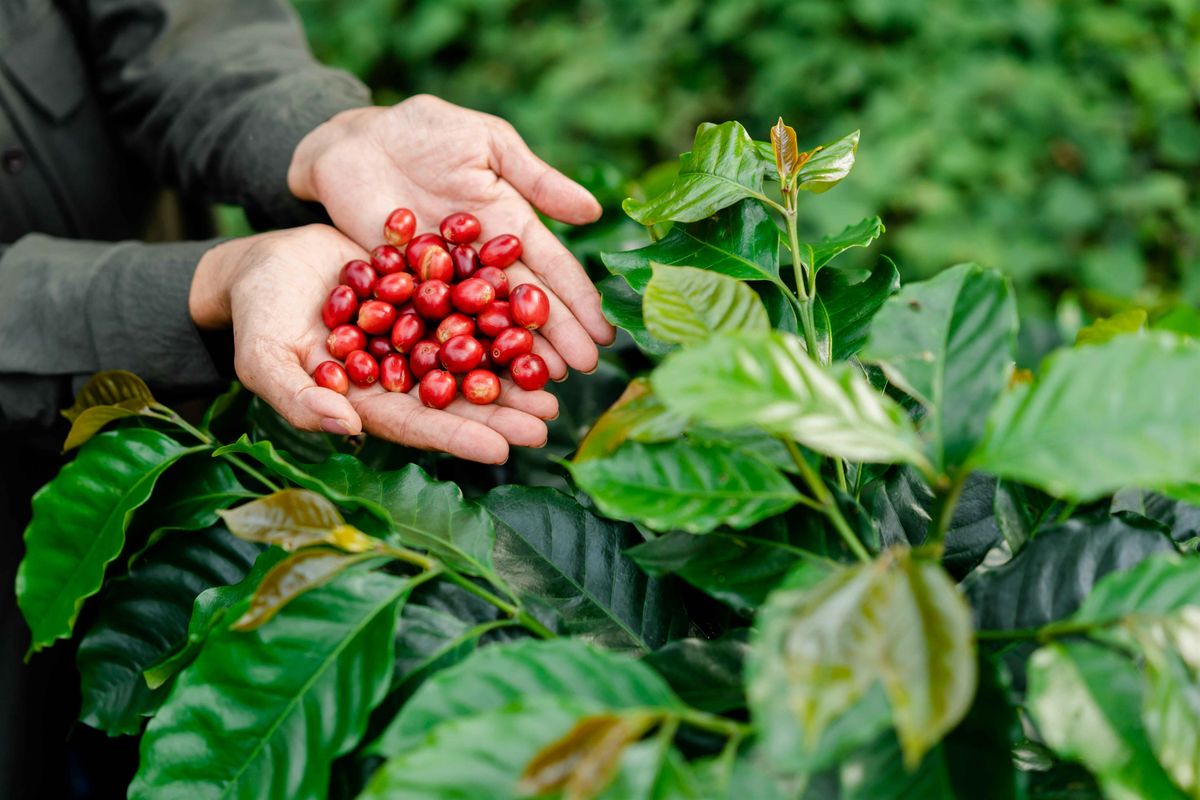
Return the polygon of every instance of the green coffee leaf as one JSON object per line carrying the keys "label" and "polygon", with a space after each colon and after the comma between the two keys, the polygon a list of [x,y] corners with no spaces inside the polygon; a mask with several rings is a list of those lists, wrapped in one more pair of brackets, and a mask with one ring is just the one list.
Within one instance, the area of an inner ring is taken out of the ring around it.
{"label": "green coffee leaf", "polygon": [[1077,332],[1075,342],[1076,347],[1088,345],[1101,344],[1121,335],[1133,333],[1143,329],[1147,320],[1147,312],[1142,309],[1131,309],[1109,317],[1097,319]]}
{"label": "green coffee leaf", "polygon": [[601,294],[601,306],[606,319],[612,324],[628,333],[640,350],[656,360],[675,348],[675,346],[654,338],[647,330],[644,321],[641,296],[619,275],[610,275],[597,283],[597,287]]}
{"label": "green coffee leaf", "polygon": [[315,492],[303,489],[285,489],[229,510],[218,512],[231,532],[243,539],[278,546],[289,552],[315,545],[329,545],[348,553],[361,553],[379,548],[380,542],[347,524],[338,509],[329,501]]}
{"label": "green coffee leaf", "polygon": [[89,408],[127,404],[127,408],[147,408],[156,402],[150,390],[142,380],[131,372],[120,370],[112,370],[95,373],[87,382],[76,396],[74,404],[61,414],[73,423]]}
{"label": "green coffee leaf", "polygon": [[206,448],[186,448],[159,431],[141,428],[103,433],[91,440],[57,476],[34,495],[32,519],[24,534],[26,552],[16,575],[17,601],[32,632],[31,652],[37,652],[60,638],[69,638],[84,601],[100,589],[107,565],[119,556],[125,544],[125,533],[135,510],[148,500],[160,475],[183,456]]}
{"label": "green coffee leaf", "polygon": [[1195,376],[1200,374],[1200,345],[1162,334],[1140,336],[1121,336],[1103,344],[1059,351],[1047,360],[1037,381],[1007,393],[990,417],[987,433],[971,459],[971,466],[1038,487],[1055,495],[1085,502],[1129,486],[1152,489],[1200,481],[1200,405],[1191,394]]}
{"label": "green coffee leaf", "polygon": [[[628,197],[622,205],[627,214],[643,225],[651,225],[668,220],[680,222],[694,222],[747,197],[762,197],[763,166],[745,129],[738,122],[727,122],[719,125],[703,124],[699,127],[691,151],[680,156],[678,175],[669,189],[643,203]],[[829,175],[837,174],[836,158],[829,163]],[[821,179],[821,167],[817,167],[810,173],[816,181]]]}
{"label": "green coffee leaf", "polygon": [[700,269],[652,264],[653,276],[646,289],[643,304],[644,319],[648,332],[660,340],[685,345],[701,342],[714,333],[743,331],[749,333],[770,331],[771,327],[765,308],[756,293],[744,283],[717,273]]}
{"label": "green coffee leaf", "polygon": [[653,445],[627,441],[608,456],[567,465],[577,485],[594,499],[602,512],[619,519],[639,520],[654,529],[680,529],[703,534],[722,524],[743,529],[763,518],[780,513],[798,502],[800,494],[778,469],[752,452],[716,443],[700,443],[681,439]]}
{"label": "green coffee leaf", "polygon": [[862,358],[879,363],[890,381],[923,404],[927,412],[920,426],[935,468],[941,472],[952,470],[963,462],[978,439],[982,436],[988,415],[1005,386],[1015,353],[1018,314],[1008,279],[999,273],[966,263],[947,270],[929,280],[908,285],[886,302],[874,318]]}
{"label": "green coffee leaf", "polygon": [[861,132],[855,131],[812,152],[811,157],[801,166],[794,179],[796,188],[815,193],[822,193],[832,188],[848,175],[854,165]]}
{"label": "green coffee leaf", "polygon": [[[841,232],[824,238],[812,244],[812,266],[819,270],[843,252],[852,248],[866,248],[886,230],[879,216],[865,218],[857,223],[846,226]],[[822,288],[818,283],[818,294],[822,293]]]}
{"label": "green coffee leaf", "polygon": [[653,395],[648,379],[640,377],[630,382],[618,400],[596,420],[578,448],[574,461],[579,462],[609,454],[626,440],[649,442],[670,440],[681,435],[686,427],[687,420],[671,412]]}
{"label": "green coffee leaf", "polygon": [[818,338],[830,340],[830,353],[833,360],[845,360],[857,354],[866,341],[872,320],[887,299],[899,291],[900,279],[897,267],[885,257],[879,266],[862,281],[850,284],[846,273],[837,269],[823,270],[817,277],[816,317]]}
{"label": "green coffee leaf", "polygon": [[671,355],[650,376],[655,393],[672,411],[717,428],[758,427],[778,435],[787,436],[817,452],[858,461],[926,463],[907,416],[899,406],[870,387],[862,373],[844,363],[825,369],[809,357],[797,336],[777,333],[766,335],[724,335]]}
{"label": "green coffee leaf", "polygon": [[311,547],[292,554],[278,563],[264,576],[252,595],[249,606],[245,611],[232,625],[232,629],[244,631],[252,630],[266,623],[290,602],[302,594],[325,584],[350,567],[375,558],[373,553],[349,554],[337,549],[325,547]]}

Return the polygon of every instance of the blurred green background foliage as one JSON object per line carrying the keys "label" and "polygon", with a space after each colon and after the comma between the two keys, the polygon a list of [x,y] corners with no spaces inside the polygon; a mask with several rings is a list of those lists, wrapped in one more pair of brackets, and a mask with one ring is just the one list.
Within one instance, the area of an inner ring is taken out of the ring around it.
{"label": "blurred green background foliage", "polygon": [[629,182],[688,148],[697,122],[738,119],[760,140],[779,114],[795,127],[805,147],[860,129],[863,139],[853,177],[808,207],[808,234],[821,235],[878,212],[889,229],[881,245],[914,278],[965,260],[1003,268],[1018,282],[1025,314],[1049,314],[1064,292],[1107,311],[1131,301],[1150,307],[1200,299],[1200,209],[1195,202],[1200,166],[1200,0],[610,0],[295,0],[319,58],[361,76],[385,103],[422,91],[508,118],[542,156],[593,187],[605,202],[607,226],[589,235],[598,247],[638,233],[620,218],[619,199],[639,186]]}

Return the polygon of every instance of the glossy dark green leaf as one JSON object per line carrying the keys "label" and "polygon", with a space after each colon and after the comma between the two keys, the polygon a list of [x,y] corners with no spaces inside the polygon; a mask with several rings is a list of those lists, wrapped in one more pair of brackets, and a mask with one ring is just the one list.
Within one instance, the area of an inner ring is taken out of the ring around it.
{"label": "glossy dark green leaf", "polygon": [[1076,347],[1104,343],[1118,336],[1135,333],[1143,329],[1147,320],[1147,312],[1142,309],[1131,309],[1108,317],[1097,319],[1088,325],[1080,329],[1076,335],[1075,343]]}
{"label": "glossy dark green leaf", "polygon": [[977,672],[970,608],[940,566],[919,559],[906,549],[893,549],[874,562],[839,569],[814,587],[776,591],[761,612],[747,668],[748,692],[752,714],[771,760],[782,767],[795,766],[805,751],[812,751],[824,729],[860,702],[877,682],[883,685],[907,766],[912,767],[967,713],[975,693]]}
{"label": "glossy dark green leaf", "polygon": [[790,437],[817,452],[858,461],[925,463],[907,416],[900,406],[871,388],[860,371],[846,363],[824,368],[808,356],[798,336],[777,333],[764,336],[724,335],[671,355],[650,376],[655,393],[671,410],[717,428],[759,427],[776,434]]}
{"label": "glossy dark green leaf", "polygon": [[549,489],[506,486],[491,490],[481,502],[499,523],[494,557],[497,571],[519,595],[537,599],[555,609],[568,633],[612,649],[652,650],[686,631],[687,621],[677,595],[670,583],[646,576],[624,552],[641,538],[631,526],[599,517],[563,493]]}
{"label": "glossy dark green leaf", "polygon": [[999,480],[996,484],[996,490],[993,507],[995,520],[1013,554],[1017,554],[1034,535],[1043,516],[1051,501],[1047,496],[1033,489],[1011,481]]}
{"label": "glossy dark green leaf", "polygon": [[628,657],[611,653],[578,641],[563,639],[551,641],[529,640],[483,648],[464,661],[441,672],[424,682],[373,748],[382,755],[395,756],[412,750],[433,731],[450,721],[474,717],[531,699],[562,698],[589,702],[599,709],[678,708],[680,703],[663,680],[645,664]]}
{"label": "glossy dark green leaf", "polygon": [[[843,252],[852,248],[866,248],[886,230],[879,216],[865,218],[857,223],[849,225],[837,234],[825,237],[811,245],[813,253],[813,266],[819,270]],[[820,295],[824,291],[819,281],[818,292]]]}
{"label": "glossy dark green leaf", "polygon": [[686,419],[672,413],[654,396],[647,379],[640,377],[630,382],[618,400],[597,419],[579,446],[575,458],[577,462],[607,455],[628,439],[636,441],[650,442],[668,440],[682,435],[686,427]]}
{"label": "glossy dark green leaf", "polygon": [[636,250],[602,253],[604,265],[614,274],[623,276],[636,293],[643,293],[651,278],[651,264],[684,265],[711,271],[742,280],[764,280],[779,284],[779,246],[780,229],[761,202],[749,198],[717,213],[713,216],[698,223],[676,226],[661,240]]}
{"label": "glossy dark green leaf", "polygon": [[1143,690],[1139,671],[1132,661],[1112,650],[1087,642],[1068,642],[1048,645],[1035,652],[1030,662],[1027,708],[1045,742],[1062,758],[1083,763],[1098,778],[1107,796],[1124,800],[1181,800],[1185,796],[1172,782],[1155,757],[1140,718]]}
{"label": "glossy dark green leaf", "polygon": [[336,455],[314,465],[299,464],[275,450],[269,442],[250,443],[243,439],[218,451],[247,454],[284,477],[345,507],[363,509],[389,525],[392,537],[397,543],[424,549],[450,566],[469,574],[482,575],[490,573],[490,554],[494,533],[489,516],[475,504],[465,500],[457,484],[433,480],[419,466],[412,464],[396,471],[374,471],[352,456]]}
{"label": "glossy dark green leaf", "polygon": [[670,642],[661,648],[646,655],[643,660],[664,678],[678,697],[690,706],[714,713],[723,713],[745,707],[746,701],[743,686],[744,663],[749,651],[749,645],[743,631],[736,631],[719,639],[684,638]]}
{"label": "glossy dark green leaf", "polygon": [[156,487],[155,493],[145,505],[138,510],[134,520],[138,526],[155,532],[156,537],[174,530],[197,530],[215,524],[219,518],[217,512],[258,495],[241,484],[228,464],[222,459],[212,457],[210,453],[204,452],[182,459],[172,470],[171,479]]}
{"label": "glossy dark green leaf", "polygon": [[927,412],[920,425],[935,466],[939,471],[951,470],[962,463],[983,433],[988,415],[1005,386],[1015,353],[1018,322],[1015,301],[1008,279],[998,272],[966,263],[947,270],[929,280],[904,286],[900,292],[886,301],[873,320],[862,358],[879,363],[890,381],[923,404]]}
{"label": "glossy dark green leaf", "polygon": [[1133,489],[1120,492],[1114,497],[1112,511],[1130,510],[1155,521],[1169,529],[1172,537],[1178,543],[1183,543],[1200,537],[1200,506],[1156,493]]}
{"label": "glossy dark green leaf", "polygon": [[1111,516],[1099,519],[1075,519],[1040,532],[1008,563],[993,570],[975,575],[967,581],[966,588],[976,615],[976,625],[983,629],[1012,629],[1038,627],[1063,618],[1075,612],[1094,585],[1109,573],[1126,570],[1154,554],[1175,552],[1169,537],[1148,524],[1136,524],[1136,518]]}
{"label": "glossy dark green leaf", "polygon": [[[680,156],[677,177],[666,191],[644,202],[630,197],[621,204],[628,215],[643,225],[651,225],[668,220],[680,222],[696,222],[747,197],[762,197],[763,166],[745,129],[738,122],[727,122],[719,125],[704,124],[699,127],[691,151]],[[827,174],[832,175],[837,170],[835,159],[830,161],[831,170]],[[811,174],[816,179],[822,167],[818,166]]]}
{"label": "glossy dark green leaf", "polygon": [[1112,571],[1096,582],[1071,619],[1084,623],[1109,624],[1127,616],[1152,617],[1164,616],[1190,606],[1200,606],[1200,560],[1181,557],[1171,551],[1149,556],[1135,565],[1126,569]]}
{"label": "glossy dark green leaf", "polygon": [[1152,489],[1200,480],[1200,449],[1193,445],[1200,437],[1200,405],[1193,396],[1193,377],[1200,374],[1200,345],[1161,334],[1118,337],[1104,344],[1060,351],[1047,360],[1037,381],[1006,394],[989,421],[987,435],[972,458],[972,465],[995,474],[1042,488],[1057,496],[1085,502],[1128,486]]}
{"label": "glossy dark green leaf", "polygon": [[810,159],[801,166],[794,179],[797,188],[815,193],[822,193],[834,187],[848,175],[853,166],[861,133],[857,130],[814,151]]}
{"label": "glossy dark green leaf", "polygon": [[657,339],[650,335],[646,328],[643,316],[641,296],[620,275],[611,275],[598,282],[597,287],[601,294],[601,306],[606,319],[615,326],[627,332],[641,351],[652,357],[659,358],[674,349],[675,346]]}
{"label": "glossy dark green leaf", "polygon": [[149,725],[142,741],[140,768],[129,793],[131,800],[217,797],[251,800],[300,800],[326,797],[331,762],[358,743],[372,708],[385,696],[392,673],[393,633],[399,603],[410,585],[406,580],[371,572],[354,572],[295,599],[269,624],[251,632],[219,631],[210,637],[196,660],[180,676],[169,697]]}
{"label": "glossy dark green leaf", "polygon": [[721,524],[743,529],[759,520],[782,512],[798,502],[799,493],[779,469],[751,452],[719,444],[694,442],[681,439],[653,445],[627,441],[608,456],[568,465],[575,482],[594,499],[603,513],[614,518],[640,521],[657,530],[680,529],[696,533],[709,532]]}
{"label": "glossy dark green leaf", "polygon": [[138,733],[143,720],[161,704],[166,691],[152,691],[142,675],[145,669],[182,644],[187,636],[188,622],[196,596],[210,587],[236,583],[249,571],[261,548],[240,540],[219,527],[167,537],[148,551],[130,570],[127,575],[111,583],[100,599],[100,612],[81,641],[75,658],[81,678],[82,706],[80,720],[111,735]]}
{"label": "glossy dark green leaf", "polygon": [[818,276],[818,328],[823,324],[831,341],[831,355],[834,360],[845,360],[858,353],[866,341],[872,320],[887,299],[900,289],[900,278],[897,267],[886,257],[865,279],[852,284],[845,272],[835,269],[823,270]]}
{"label": "glossy dark green leaf", "polygon": [[[943,566],[955,577],[962,578],[982,562],[989,551],[1004,539],[993,512],[997,480],[975,472],[967,478],[951,518],[944,540]],[[921,476],[909,467],[892,470],[886,478],[873,484],[869,492],[869,505],[884,547],[899,544],[918,545],[924,542],[929,532],[936,496]]]}
{"label": "glossy dark green leaf", "polygon": [[125,542],[125,533],[134,511],[148,499],[159,476],[181,457],[204,448],[187,448],[155,430],[136,428],[99,434],[33,498],[33,518],[24,535],[26,552],[17,574],[16,589],[18,602],[32,633],[32,653],[70,635],[84,601],[100,589],[107,565],[119,556]]}
{"label": "glossy dark green leaf", "polygon": [[358,800],[395,800],[399,798],[518,800],[516,788],[523,767],[540,749],[568,732],[581,717],[600,709],[593,704],[577,698],[557,696],[545,697],[531,696],[509,705],[471,716],[450,719],[422,736],[413,747],[393,757],[378,770]]}
{"label": "glossy dark green leaf", "polygon": [[646,289],[643,300],[644,319],[648,332],[660,340],[683,345],[696,344],[720,332],[768,332],[771,325],[765,308],[755,291],[741,281],[710,271],[684,266],[670,266],[654,263],[653,276]]}

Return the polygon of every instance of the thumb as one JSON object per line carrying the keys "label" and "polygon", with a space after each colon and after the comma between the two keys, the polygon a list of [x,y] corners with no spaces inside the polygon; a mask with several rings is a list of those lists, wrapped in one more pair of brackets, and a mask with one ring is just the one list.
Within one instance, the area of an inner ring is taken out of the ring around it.
{"label": "thumb", "polygon": [[361,419],[347,398],[335,391],[318,386],[300,365],[292,353],[254,363],[237,362],[237,372],[244,385],[264,400],[291,424],[298,429],[346,435],[355,435],[362,431]]}
{"label": "thumb", "polygon": [[549,165],[533,153],[513,127],[504,120],[496,120],[492,144],[498,173],[536,208],[543,213],[557,220],[572,224],[585,224],[598,220],[603,209],[590,192]]}

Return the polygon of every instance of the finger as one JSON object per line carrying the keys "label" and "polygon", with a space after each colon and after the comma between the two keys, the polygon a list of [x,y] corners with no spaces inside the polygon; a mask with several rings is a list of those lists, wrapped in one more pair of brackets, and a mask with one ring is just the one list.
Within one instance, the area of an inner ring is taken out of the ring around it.
{"label": "finger", "polygon": [[529,447],[539,447],[547,441],[548,430],[544,422],[535,416],[513,408],[495,404],[475,405],[459,396],[446,408],[445,413],[456,415],[486,426],[506,439],[510,444]]}
{"label": "finger", "polygon": [[354,399],[365,427],[372,434],[406,446],[429,450],[439,450],[464,459],[486,463],[502,464],[507,460],[509,451],[506,437],[481,422],[456,414],[425,407],[415,396],[380,391],[365,391]]}
{"label": "finger", "polygon": [[559,411],[559,403],[557,397],[550,393],[542,390],[530,391],[523,390],[508,380],[501,379],[501,393],[496,402],[501,405],[510,407],[545,420],[557,418]]}
{"label": "finger", "polygon": [[546,364],[551,379],[557,381],[561,380],[567,376],[567,364],[549,342],[542,336],[534,334],[533,352],[541,357]]}
{"label": "finger", "polygon": [[610,344],[615,337],[615,330],[603,315],[600,294],[582,266],[553,234],[537,218],[531,218],[522,230],[523,262],[546,283],[570,310],[593,339],[600,344]]}
{"label": "finger", "polygon": [[317,386],[311,377],[300,365],[295,355],[273,347],[264,346],[235,348],[235,369],[241,382],[252,392],[262,398],[296,428],[313,431],[322,430],[331,433],[355,435],[362,431],[362,420],[346,397],[332,390]]}
{"label": "finger", "polygon": [[533,153],[513,127],[504,120],[492,117],[492,150],[496,160],[496,171],[535,207],[552,218],[571,224],[585,224],[596,221],[603,214],[600,204],[586,189],[547,164]]}
{"label": "finger", "polygon": [[547,323],[537,330],[548,341],[571,368],[585,372],[593,371],[598,362],[599,354],[595,342],[572,313],[546,284],[526,266],[518,262],[506,270],[512,288],[525,283],[534,284],[547,293],[550,309]]}

